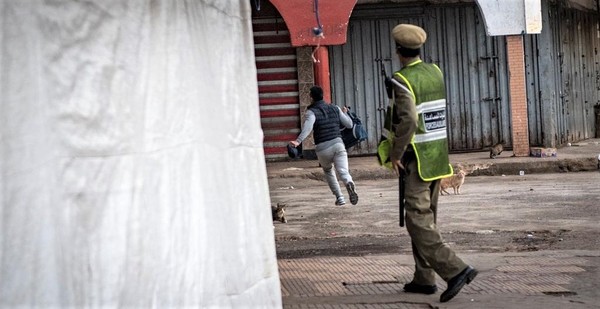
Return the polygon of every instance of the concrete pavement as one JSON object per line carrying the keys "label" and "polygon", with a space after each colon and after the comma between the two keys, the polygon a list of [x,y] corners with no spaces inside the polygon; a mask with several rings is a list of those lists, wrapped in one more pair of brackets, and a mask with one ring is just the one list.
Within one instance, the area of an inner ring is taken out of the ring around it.
{"label": "concrete pavement", "polygon": [[471,284],[465,286],[457,296],[447,303],[439,303],[439,296],[446,287],[444,281],[438,278],[438,293],[431,295],[411,294],[402,291],[403,284],[411,280],[414,262],[411,255],[386,255],[355,257],[328,257],[280,260],[279,265],[284,308],[515,308],[537,308],[554,309],[577,308],[598,308],[599,295],[597,290],[599,282],[600,251],[538,251],[523,253],[510,252],[504,253],[482,253],[472,254],[460,252],[462,257],[478,266],[479,274]]}
{"label": "concrete pavement", "polygon": [[[439,296],[446,287],[444,282],[438,278],[438,293],[431,295],[409,294],[402,291],[403,284],[411,279],[414,263],[410,254],[385,255],[307,257],[298,259],[279,259],[279,268],[284,308],[558,308],[599,308],[600,296],[600,248],[596,250],[570,250],[484,253],[463,251],[459,252],[462,257],[478,267],[480,274],[471,284],[466,286],[454,299],[447,303],[439,303]],[[525,174],[585,171],[596,170],[600,148],[600,139],[593,139],[559,149],[556,157],[544,158],[527,157],[523,158],[511,157],[512,152],[505,152],[498,158],[490,160],[487,152],[451,154],[451,163],[466,170],[472,175],[518,175],[522,170]],[[289,177],[323,180],[323,173],[315,160],[295,160],[291,161],[267,163],[268,179]],[[350,158],[350,169],[355,180],[386,178],[396,178],[393,174],[379,166],[373,156]]]}

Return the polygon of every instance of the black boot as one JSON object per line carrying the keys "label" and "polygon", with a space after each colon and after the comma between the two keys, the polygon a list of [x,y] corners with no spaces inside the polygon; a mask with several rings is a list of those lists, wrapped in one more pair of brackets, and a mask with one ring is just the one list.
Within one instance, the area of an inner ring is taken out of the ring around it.
{"label": "black boot", "polygon": [[463,271],[448,281],[447,287],[446,291],[443,292],[440,297],[440,302],[446,302],[450,300],[459,293],[462,288],[465,284],[469,284],[476,276],[479,272],[471,266],[467,266]]}
{"label": "black boot", "polygon": [[410,293],[416,293],[427,294],[427,295],[436,293],[437,291],[437,286],[435,285],[423,285],[417,284],[413,282],[411,282],[404,285],[404,291]]}

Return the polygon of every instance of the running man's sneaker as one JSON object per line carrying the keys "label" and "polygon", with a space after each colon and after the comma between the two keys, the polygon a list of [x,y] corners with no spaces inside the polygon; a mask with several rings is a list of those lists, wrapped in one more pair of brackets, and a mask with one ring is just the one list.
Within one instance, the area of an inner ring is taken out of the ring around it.
{"label": "running man's sneaker", "polygon": [[348,191],[350,199],[350,201],[352,205],[356,205],[358,202],[358,196],[356,192],[354,183],[352,182],[350,182],[346,184],[346,187]]}
{"label": "running man's sneaker", "polygon": [[336,199],[335,205],[338,206],[344,206],[346,204],[344,198],[342,197],[340,197]]}

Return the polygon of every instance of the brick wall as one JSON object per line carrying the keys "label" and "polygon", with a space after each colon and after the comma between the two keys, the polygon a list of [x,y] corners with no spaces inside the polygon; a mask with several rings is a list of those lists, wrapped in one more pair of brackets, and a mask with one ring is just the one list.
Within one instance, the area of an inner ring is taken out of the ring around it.
{"label": "brick wall", "polygon": [[528,116],[527,113],[527,100],[525,74],[523,36],[506,36],[507,44],[510,94],[511,120],[513,152],[516,157],[529,156]]}

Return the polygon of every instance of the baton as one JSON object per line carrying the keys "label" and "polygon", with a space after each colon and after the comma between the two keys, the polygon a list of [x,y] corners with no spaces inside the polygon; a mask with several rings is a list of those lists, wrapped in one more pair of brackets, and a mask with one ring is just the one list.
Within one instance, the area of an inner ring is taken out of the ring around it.
{"label": "baton", "polygon": [[404,196],[405,186],[405,174],[403,169],[400,170],[399,181],[399,223],[400,227],[404,227],[405,215],[404,213],[405,209],[405,200]]}

